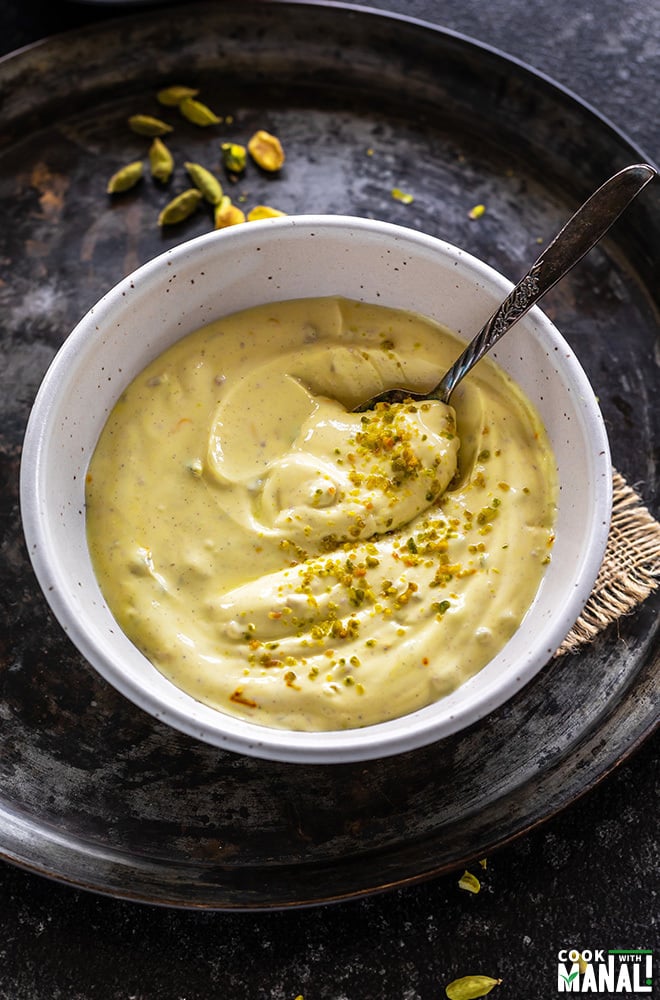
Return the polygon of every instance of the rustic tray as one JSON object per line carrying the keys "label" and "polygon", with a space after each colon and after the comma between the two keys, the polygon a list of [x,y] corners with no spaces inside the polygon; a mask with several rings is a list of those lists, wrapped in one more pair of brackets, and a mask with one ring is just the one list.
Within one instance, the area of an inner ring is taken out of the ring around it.
{"label": "rustic tray", "polygon": [[[659,600],[654,597],[580,653],[556,659],[516,698],[481,723],[434,746],[386,760],[348,766],[293,766],[223,753],[158,724],[109,688],[77,653],[52,617],[33,577],[22,537],[17,496],[21,442],[32,399],[54,353],[83,312],[124,274],[170,245],[212,228],[205,213],[162,235],[154,221],[168,194],[149,181],[112,204],[104,193],[106,179],[120,164],[144,155],[147,142],[126,129],[128,114],[162,112],[153,100],[157,89],[172,82],[197,84],[204,102],[234,120],[204,131],[178,121],[170,143],[179,164],[172,190],[183,188],[183,159],[219,164],[219,139],[243,140],[260,126],[280,135],[289,154],[282,176],[270,180],[252,169],[230,192],[290,212],[338,212],[382,218],[447,238],[517,278],[580,201],[610,173],[645,156],[591,108],[529,68],[464,37],[409,19],[331,3],[225,2],[148,11],[46,41],[0,60],[0,94],[4,105],[0,147],[0,485],[0,856],[23,867],[114,896],[185,907],[260,910],[342,899],[425,878],[482,856],[548,817],[596,783],[647,736],[656,722]],[[545,300],[546,309],[572,344],[599,393],[617,466],[657,514],[660,419],[650,358],[658,331],[660,211],[658,188],[652,185],[618,223],[608,239]],[[394,187],[415,196],[409,205],[392,198]],[[477,202],[487,207],[479,221],[467,216]]]}

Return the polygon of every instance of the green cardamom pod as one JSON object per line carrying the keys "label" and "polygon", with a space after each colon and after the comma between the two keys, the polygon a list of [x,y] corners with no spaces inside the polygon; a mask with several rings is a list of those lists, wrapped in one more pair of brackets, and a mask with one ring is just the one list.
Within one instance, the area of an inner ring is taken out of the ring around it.
{"label": "green cardamom pod", "polygon": [[500,984],[503,980],[480,975],[471,975],[454,980],[448,984],[445,991],[449,1000],[476,1000],[488,994],[495,986]]}
{"label": "green cardamom pod", "polygon": [[132,116],[128,119],[128,123],[131,130],[141,135],[153,137],[163,135],[173,131],[173,127],[159,119],[151,116],[137,114]]}
{"label": "green cardamom pod", "polygon": [[184,86],[178,86],[174,85],[160,90],[157,94],[157,99],[160,104],[166,106],[178,106],[183,99],[196,97],[199,92],[198,90]]}
{"label": "green cardamom pod", "polygon": [[184,165],[195,187],[199,189],[203,195],[205,199],[213,205],[218,205],[223,196],[223,190],[221,185],[215,176],[208,170],[199,164],[187,161]]}
{"label": "green cardamom pod", "polygon": [[135,161],[126,165],[117,171],[109,180],[107,186],[107,193],[112,194],[126,191],[133,187],[142,177],[143,169],[142,161]]}
{"label": "green cardamom pod", "polygon": [[151,174],[156,179],[164,183],[168,181],[174,169],[174,160],[172,154],[162,140],[156,137],[153,141],[149,150],[149,158]]}
{"label": "green cardamom pod", "polygon": [[215,113],[204,104],[191,97],[186,97],[178,105],[180,111],[185,118],[194,124],[204,127],[219,123],[221,120]]}
{"label": "green cardamom pod", "polygon": [[196,188],[190,188],[173,198],[163,209],[160,213],[158,219],[158,223],[160,226],[178,223],[189,217],[197,208],[202,198],[202,193]]}

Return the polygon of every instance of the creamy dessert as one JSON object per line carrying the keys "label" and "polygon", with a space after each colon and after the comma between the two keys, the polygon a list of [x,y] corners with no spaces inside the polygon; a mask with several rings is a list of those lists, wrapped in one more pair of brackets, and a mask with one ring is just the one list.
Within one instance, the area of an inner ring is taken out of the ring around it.
{"label": "creamy dessert", "polygon": [[352,408],[386,387],[403,384],[420,391],[434,384],[462,347],[449,330],[413,313],[336,298],[276,302],[221,319],[186,337],[152,362],[121,395],[106,424],[89,467],[86,488],[88,541],[95,571],[110,609],[127,636],[174,683],[205,704],[266,726],[299,730],[331,730],[365,726],[409,713],[446,695],[488,663],[518,627],[537,592],[552,547],[557,488],[554,456],[537,412],[518,387],[489,359],[484,359],[453,394],[451,407],[434,401],[379,406],[364,414]]}

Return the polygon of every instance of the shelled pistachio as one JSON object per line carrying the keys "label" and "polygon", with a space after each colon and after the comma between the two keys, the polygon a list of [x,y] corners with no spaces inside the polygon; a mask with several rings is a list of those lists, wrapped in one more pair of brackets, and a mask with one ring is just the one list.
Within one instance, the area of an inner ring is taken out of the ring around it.
{"label": "shelled pistachio", "polygon": [[251,138],[248,143],[248,151],[257,165],[269,172],[276,172],[281,169],[285,161],[285,154],[280,141],[277,137],[264,130],[258,130]]}
{"label": "shelled pistachio", "polygon": [[220,229],[245,222],[246,220],[245,213],[238,206],[234,205],[229,197],[225,195],[216,207],[214,215],[215,228]]}
{"label": "shelled pistachio", "polygon": [[247,155],[245,146],[235,143],[225,142],[221,144],[223,166],[228,172],[238,174],[243,172],[246,167]]}

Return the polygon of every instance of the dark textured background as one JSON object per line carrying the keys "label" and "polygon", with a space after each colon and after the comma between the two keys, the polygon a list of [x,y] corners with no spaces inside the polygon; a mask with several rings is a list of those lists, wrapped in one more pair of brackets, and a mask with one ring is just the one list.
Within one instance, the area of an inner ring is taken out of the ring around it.
{"label": "dark textured background", "polygon": [[[316,909],[258,915],[194,913],[154,909],[80,893],[7,866],[0,867],[0,1000],[199,1000],[218,997],[293,1000],[300,993],[308,1000],[430,1000],[444,996],[444,984],[456,975],[476,971],[502,977],[501,1000],[555,997],[556,951],[561,947],[653,947],[657,939],[658,859],[654,789],[658,787],[655,747],[651,742],[569,810],[490,858],[481,893],[475,897],[458,889],[455,875],[357,902]],[[596,3],[561,0],[546,4],[510,0],[380,1],[381,8],[431,20],[493,45],[545,72],[603,112],[657,161],[660,157],[657,99],[660,88],[660,4],[655,0],[600,0]],[[12,0],[0,4],[0,50],[9,51],[54,32],[135,10],[138,5],[112,6]]]}

